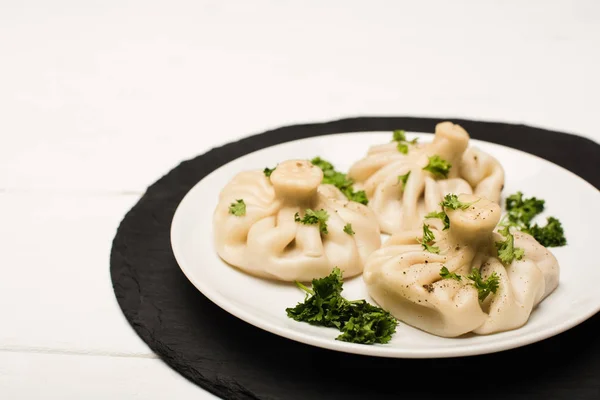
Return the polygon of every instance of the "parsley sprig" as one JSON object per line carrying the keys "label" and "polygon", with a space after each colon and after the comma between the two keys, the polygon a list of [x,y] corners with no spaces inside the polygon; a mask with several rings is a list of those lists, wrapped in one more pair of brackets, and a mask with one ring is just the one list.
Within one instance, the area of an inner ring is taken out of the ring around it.
{"label": "parsley sprig", "polygon": [[364,190],[354,191],[353,187],[354,181],[345,174],[337,171],[331,163],[319,157],[315,157],[311,161],[312,164],[320,168],[323,172],[323,177],[322,184],[332,184],[342,191],[343,194],[350,200],[366,205],[368,204],[368,200]]}
{"label": "parsley sprig", "polygon": [[335,340],[364,344],[385,343],[389,342],[396,330],[397,320],[386,311],[363,300],[348,301],[341,294],[343,287],[342,275],[339,268],[335,268],[330,275],[324,278],[312,280],[312,289],[296,281],[297,286],[307,293],[304,302],[298,303],[295,307],[286,309],[288,317],[300,322],[305,322],[313,325],[337,328],[342,332]]}
{"label": "parsley sprig", "polygon": [[546,247],[558,247],[566,245],[567,242],[561,222],[554,217],[548,217],[545,227],[537,224],[531,225],[532,220],[539,214],[544,211],[545,205],[545,201],[536,197],[524,198],[523,193],[520,191],[506,198],[507,218],[500,224],[504,226],[513,226],[522,231],[531,235],[541,244]]}
{"label": "parsley sprig", "polygon": [[355,235],[355,232],[353,231],[351,223],[348,223],[344,226],[343,231],[346,233],[350,235]]}
{"label": "parsley sprig", "polygon": [[446,207],[453,210],[459,210],[457,209],[465,210],[474,203],[466,203],[459,201],[458,196],[454,194],[447,194],[444,198],[440,205],[442,207],[442,211],[436,212],[431,212],[426,215],[425,218],[437,218],[443,221],[444,226],[443,230],[447,230],[450,226],[449,218],[445,211]]}
{"label": "parsley sprig", "polygon": [[431,212],[426,215],[425,216],[426,219],[433,218],[437,218],[443,221],[444,226],[443,230],[447,230],[450,226],[450,223],[448,215],[443,211],[439,211],[441,212]]}
{"label": "parsley sprig", "polygon": [[439,247],[435,246],[432,245],[435,240],[435,236],[433,232],[432,232],[427,224],[423,224],[423,237],[421,241],[420,239],[420,242],[423,247],[423,249],[431,253],[438,254],[439,254],[440,250]]}
{"label": "parsley sprig", "polygon": [[[490,293],[496,293],[499,286],[499,277],[496,272],[494,272],[484,280],[481,275],[480,269],[474,268],[466,278],[473,282],[469,283],[474,286],[478,292],[478,297],[480,301],[484,301],[488,297]],[[441,268],[439,275],[444,279],[453,279],[458,281],[462,281],[462,277],[455,273],[451,273],[445,266]]]}
{"label": "parsley sprig", "polygon": [[408,154],[409,148],[409,144],[414,145],[418,142],[418,138],[416,138],[411,141],[407,141],[406,137],[405,132],[404,130],[394,130],[393,133],[393,141],[397,142],[397,147],[398,151],[404,154]]}
{"label": "parsley sprig", "polygon": [[524,250],[520,248],[514,248],[514,236],[511,234],[509,226],[505,226],[503,229],[499,230],[500,234],[505,237],[505,240],[500,242],[496,242],[496,247],[498,251],[498,256],[501,261],[505,264],[509,264],[513,262],[513,260],[521,260],[524,254]]}
{"label": "parsley sprig", "polygon": [[444,197],[443,201],[439,204],[444,208],[448,208],[454,210],[465,210],[474,203],[469,203],[461,202],[456,194],[448,194]]}
{"label": "parsley sprig", "polygon": [[442,278],[443,279],[455,279],[453,280],[461,281],[462,279],[462,277],[453,272],[451,272],[447,269],[448,268],[444,266],[440,269],[440,273],[439,274]]}
{"label": "parsley sprig", "polygon": [[525,231],[530,234],[541,244],[546,247],[559,247],[567,244],[566,238],[564,234],[564,230],[560,221],[553,217],[548,217],[547,222],[545,226],[539,226],[537,223]]}
{"label": "parsley sprig", "polygon": [[264,174],[267,178],[271,176],[272,172],[276,169],[276,167],[272,168],[265,167],[263,171]]}
{"label": "parsley sprig", "polygon": [[230,204],[229,209],[229,213],[235,216],[244,216],[246,213],[246,205],[243,199],[237,199],[236,201]]}
{"label": "parsley sprig", "polygon": [[449,162],[443,159],[437,155],[432,155],[434,156],[429,157],[429,163],[422,169],[431,172],[435,176],[439,178],[447,178],[450,170],[452,166]]}
{"label": "parsley sprig", "polygon": [[301,223],[305,225],[313,225],[318,224],[320,232],[323,234],[328,234],[327,222],[329,215],[326,210],[323,209],[315,211],[311,209],[306,209],[303,217],[301,218],[298,212],[294,215],[295,222]]}
{"label": "parsley sprig", "polygon": [[399,175],[398,177],[398,181],[399,183],[402,182],[403,187],[402,185],[403,191],[406,186],[406,184],[411,173],[411,171],[410,171],[403,175]]}
{"label": "parsley sprig", "polygon": [[480,301],[484,301],[490,293],[496,293],[499,286],[499,277],[496,272],[493,272],[488,278],[484,280],[481,275],[479,268],[473,268],[472,272],[466,277],[473,281],[473,285],[478,291],[478,296]]}

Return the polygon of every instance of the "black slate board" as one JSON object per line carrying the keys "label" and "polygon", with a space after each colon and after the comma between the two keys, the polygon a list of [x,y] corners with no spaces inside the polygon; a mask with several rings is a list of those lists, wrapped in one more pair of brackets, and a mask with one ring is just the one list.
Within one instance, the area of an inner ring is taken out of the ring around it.
{"label": "black slate board", "polygon": [[516,148],[542,157],[568,169],[600,189],[600,145],[583,137],[526,126],[446,118],[362,117],[315,124],[288,126],[243,139],[212,150],[191,160],[183,162],[151,186],[123,220],[114,239],[110,261],[111,276],[116,297],[127,319],[138,334],[168,365],[193,382],[225,399],[414,399],[458,398],[469,399],[600,399],[600,316],[596,315],[582,324],[558,336],[521,348],[494,354],[461,358],[412,360],[377,358],[339,353],[305,345],[268,333],[243,322],[223,311],[198,292],[179,269],[172,253],[169,233],[173,214],[185,194],[202,178],[222,165],[250,152],[280,143],[308,137],[346,132],[406,130],[432,132],[437,121],[450,120],[461,125],[475,138]]}

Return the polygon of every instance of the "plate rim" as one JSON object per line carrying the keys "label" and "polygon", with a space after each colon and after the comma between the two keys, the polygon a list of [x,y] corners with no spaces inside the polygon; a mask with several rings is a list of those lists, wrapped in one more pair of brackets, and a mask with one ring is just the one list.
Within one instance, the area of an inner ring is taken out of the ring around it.
{"label": "plate rim", "polygon": [[[268,333],[274,334],[286,339],[329,350],[353,354],[387,358],[400,358],[411,359],[434,358],[467,357],[500,352],[526,346],[549,338],[569,330],[591,318],[600,311],[600,302],[586,312],[578,314],[573,318],[545,330],[531,332],[520,337],[517,344],[512,343],[515,339],[510,337],[499,343],[495,342],[475,344],[457,349],[453,346],[445,348],[435,348],[430,351],[421,349],[416,351],[395,348],[384,345],[367,345],[343,342],[328,338],[311,336],[302,332],[272,324],[265,320],[251,315],[242,308],[238,308],[217,291],[211,291],[208,285],[204,285],[199,281],[192,279],[192,274],[186,269],[183,255],[179,252],[174,239],[177,235],[176,229],[182,216],[182,206],[189,198],[191,193],[205,180],[238,159],[269,148],[285,145],[294,142],[310,141],[316,138],[342,136],[356,134],[370,134],[387,132],[381,131],[366,130],[317,135],[286,141],[257,149],[230,160],[212,171],[197,182],[188,190],[178,204],[171,221],[170,230],[170,243],[173,254],[179,267],[189,281],[202,294],[217,306],[233,316]],[[497,143],[471,138],[469,142],[476,146],[479,143],[502,147],[511,151],[521,153],[545,163],[549,163],[569,174],[571,179],[576,178],[594,190],[599,191],[592,184],[573,172],[547,159],[516,148]],[[424,135],[433,136],[433,132],[407,131],[408,134]],[[446,338],[450,340],[460,340],[460,338]],[[231,268],[240,269],[223,262]],[[356,277],[361,280],[362,273]]]}

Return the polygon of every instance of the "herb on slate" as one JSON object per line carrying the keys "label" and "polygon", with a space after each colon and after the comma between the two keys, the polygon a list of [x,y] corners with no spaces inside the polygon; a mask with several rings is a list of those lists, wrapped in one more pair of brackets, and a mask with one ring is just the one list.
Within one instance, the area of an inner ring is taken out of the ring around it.
{"label": "herb on slate", "polygon": [[340,269],[336,267],[328,277],[312,280],[312,290],[297,281],[297,286],[307,293],[305,300],[294,307],[286,309],[288,317],[300,322],[305,322],[313,325],[338,328],[342,333],[335,340],[365,344],[388,343],[396,329],[397,321],[387,312],[378,307],[374,306],[363,300],[350,301],[341,296],[343,287],[342,275]]}
{"label": "herb on slate", "polygon": [[323,209],[316,211],[310,209],[306,209],[304,215],[301,219],[298,213],[295,214],[295,221],[307,225],[319,224],[319,229],[322,234],[328,234],[327,223],[329,216],[327,212]]}
{"label": "herb on slate", "polygon": [[491,292],[495,294],[499,286],[499,276],[494,272],[485,280],[481,277],[480,270],[474,267],[471,274],[466,277],[473,281],[473,285],[478,290],[478,296],[480,301],[484,301]]}
{"label": "herb on slate", "polygon": [[348,223],[344,226],[343,231],[346,233],[350,235],[354,235],[355,233],[352,228],[352,225],[349,223]]}
{"label": "herb on slate", "polygon": [[271,168],[265,167],[263,171],[263,172],[266,177],[270,177],[272,173],[276,168],[275,166],[275,168]]}
{"label": "herb on slate", "polygon": [[411,173],[411,171],[409,171],[409,172],[403,175],[398,176],[398,182],[402,182],[403,188],[404,189],[406,185],[408,179]]}
{"label": "herb on slate", "polygon": [[438,254],[439,254],[440,250],[438,246],[432,246],[431,243],[435,241],[435,237],[433,233],[427,224],[423,224],[423,238],[420,242],[425,250],[431,253]]}
{"label": "herb on slate", "polygon": [[448,215],[443,211],[439,211],[441,212],[431,212],[426,215],[425,214],[425,218],[437,218],[442,220],[444,224],[444,226],[443,230],[447,230],[450,226],[450,223]]}
{"label": "herb on slate", "polygon": [[514,259],[521,260],[524,254],[524,250],[520,248],[514,248],[514,236],[510,233],[509,226],[507,226],[498,232],[505,237],[505,240],[501,242],[496,242],[496,247],[498,251],[498,256],[501,261],[505,264],[510,264]]}
{"label": "herb on slate", "polygon": [[311,160],[312,164],[320,168],[323,172],[323,177],[322,184],[332,184],[342,191],[343,194],[350,200],[366,205],[368,204],[368,200],[364,191],[354,191],[353,186],[354,181],[345,174],[342,173],[335,170],[334,166],[329,162],[319,157],[316,157]]}
{"label": "herb on slate", "polygon": [[437,155],[432,155],[434,156],[429,157],[429,161],[428,165],[423,168],[423,170],[429,171],[437,177],[446,178],[448,177],[449,172],[452,165],[448,161],[444,160]]}
{"label": "herb on slate", "polygon": [[441,269],[439,274],[442,278],[443,279],[453,279],[459,281],[463,280],[462,279],[462,277],[453,272],[451,272],[446,268],[448,267],[443,266]]}
{"label": "herb on slate", "polygon": [[246,205],[243,199],[239,199],[229,205],[229,213],[234,215],[237,216],[244,216],[246,213]]}

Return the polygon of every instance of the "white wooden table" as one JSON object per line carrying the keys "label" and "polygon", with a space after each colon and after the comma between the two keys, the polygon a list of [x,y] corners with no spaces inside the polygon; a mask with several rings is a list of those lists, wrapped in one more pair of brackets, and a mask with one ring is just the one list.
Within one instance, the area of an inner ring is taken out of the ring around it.
{"label": "white wooden table", "polygon": [[213,396],[185,380],[162,363],[130,328],[115,300],[109,277],[109,251],[118,223],[147,187],[180,161],[246,135],[282,125],[361,115],[447,116],[524,123],[571,132],[600,141],[598,122],[600,75],[600,1],[316,1],[86,1],[0,1],[0,317],[0,399],[209,399]]}

